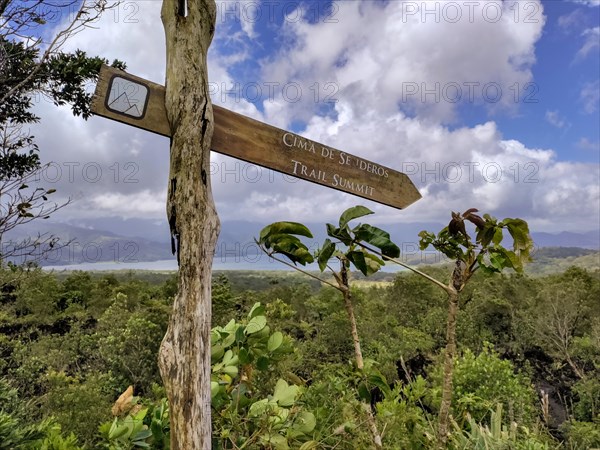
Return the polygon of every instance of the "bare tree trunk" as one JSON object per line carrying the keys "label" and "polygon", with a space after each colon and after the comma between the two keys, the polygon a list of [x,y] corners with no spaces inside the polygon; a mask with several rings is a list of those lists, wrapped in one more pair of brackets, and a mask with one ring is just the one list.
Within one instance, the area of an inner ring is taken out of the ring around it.
{"label": "bare tree trunk", "polygon": [[185,0],[164,0],[161,15],[165,30],[167,47],[166,108],[172,132],[167,210],[172,235],[173,249],[177,251],[179,265],[178,282],[179,290],[175,299],[168,329],[160,347],[159,368],[170,402],[171,450],[211,450],[210,343],[211,311],[211,270],[214,250],[220,226],[212,195],[209,176],[210,148],[213,131],[213,113],[208,91],[206,55],[214,33],[216,6],[213,0],[190,0],[185,13]]}
{"label": "bare tree trunk", "polygon": [[442,391],[442,398],[439,415],[438,434],[439,449],[445,449],[448,437],[449,429],[449,421],[452,397],[453,381],[453,369],[454,359],[456,352],[456,324],[458,309],[458,292],[454,289],[447,289],[449,302],[447,324],[446,344],[444,362],[444,371]]}
{"label": "bare tree trunk", "polygon": [[[364,371],[364,362],[362,354],[356,321],[353,308],[349,280],[349,274],[343,260],[341,263],[341,289],[343,296],[345,306],[351,327],[351,333],[354,346],[355,358],[357,367],[360,371]],[[362,406],[367,416],[367,423],[376,449],[382,449],[382,439],[377,427],[376,421],[371,408],[370,404],[363,401]]]}

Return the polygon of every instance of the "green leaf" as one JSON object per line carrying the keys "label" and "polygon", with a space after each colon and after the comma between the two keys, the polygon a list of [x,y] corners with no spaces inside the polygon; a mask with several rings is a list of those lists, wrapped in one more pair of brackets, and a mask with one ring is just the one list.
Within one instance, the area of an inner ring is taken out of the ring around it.
{"label": "green leaf", "polygon": [[238,367],[234,365],[225,365],[221,371],[221,372],[225,373],[233,378],[234,378],[238,375],[239,371]]}
{"label": "green leaf", "polygon": [[261,304],[262,303],[258,302],[253,305],[248,315],[248,319],[251,319],[256,316],[263,315],[264,315],[265,309]]}
{"label": "green leaf", "polygon": [[133,436],[133,440],[135,441],[139,441],[144,440],[152,436],[152,434],[151,430],[147,429],[145,429],[140,431]]}
{"label": "green leaf", "polygon": [[301,411],[296,417],[293,427],[299,431],[305,434],[311,433],[314,429],[316,425],[316,420],[315,415],[308,411]]}
{"label": "green leaf", "polygon": [[251,417],[259,417],[263,416],[269,407],[269,403],[268,399],[263,399],[256,402],[251,405],[248,411],[248,415]]}
{"label": "green leaf", "polygon": [[276,222],[269,225],[261,230],[259,239],[262,244],[268,236],[278,234],[286,234],[302,236],[310,238],[313,238],[313,236],[309,229],[304,225],[300,223],[294,222]]}
{"label": "green leaf", "polygon": [[371,214],[374,212],[363,206],[359,205],[348,209],[341,214],[339,221],[339,228],[342,229],[346,227],[346,226],[351,220]]}
{"label": "green leaf", "polygon": [[241,348],[238,354],[239,360],[241,364],[247,364],[251,362],[251,356],[249,352],[246,348]]}
{"label": "green leaf", "polygon": [[219,344],[214,346],[211,349],[211,359],[213,363],[213,364],[219,361],[220,361],[223,356],[225,351],[223,346]]}
{"label": "green leaf", "polygon": [[270,360],[268,357],[264,356],[260,356],[257,360],[256,365],[257,369],[263,371],[267,370],[269,366]]}
{"label": "green leaf", "polygon": [[508,230],[513,239],[513,249],[516,255],[520,257],[525,261],[529,260],[530,251],[533,249],[533,241],[530,235],[527,222],[521,219],[513,219],[507,218],[502,221],[502,223]]}
{"label": "green leaf", "polygon": [[360,399],[368,403],[370,403],[371,399],[371,396],[370,391],[367,386],[364,382],[361,382],[358,387],[358,394]]}
{"label": "green leaf", "polygon": [[351,245],[353,240],[349,233],[347,227],[342,228],[338,228],[331,224],[327,224],[326,227],[328,236],[332,237],[338,240],[346,245]]}
{"label": "green leaf", "polygon": [[332,256],[336,248],[335,244],[331,240],[327,238],[324,242],[323,246],[320,250],[318,254],[318,265],[322,273],[326,267],[328,262]]}
{"label": "green leaf", "polygon": [[424,230],[418,233],[418,235],[420,238],[419,246],[422,251],[427,249],[432,243],[435,240],[436,236],[432,233]]}
{"label": "green leaf", "polygon": [[365,260],[365,254],[361,251],[354,251],[346,253],[346,256],[350,262],[352,262],[355,267],[362,272],[365,276],[369,276],[369,268]]}
{"label": "green leaf", "polygon": [[281,332],[277,331],[270,336],[267,345],[267,347],[270,352],[272,352],[279,348],[283,342],[283,335]]}
{"label": "green leaf", "polygon": [[299,450],[313,450],[319,447],[319,442],[312,440],[306,442],[300,446]]}
{"label": "green leaf", "polygon": [[393,258],[396,258],[400,256],[400,248],[391,241],[390,234],[383,230],[368,224],[364,224],[355,229],[356,239],[360,241],[364,241],[380,249],[381,253],[386,256]]}
{"label": "green leaf", "polygon": [[256,333],[260,331],[266,326],[267,320],[265,316],[258,316],[253,318],[252,318],[246,326],[245,329],[245,333],[248,335]]}
{"label": "green leaf", "polygon": [[289,446],[287,440],[284,436],[277,434],[273,434],[275,435],[270,436],[269,441],[270,444],[272,444],[275,450],[289,450]]}
{"label": "green leaf", "polygon": [[286,407],[292,406],[298,393],[298,387],[294,385],[289,385],[284,379],[279,379],[275,387],[273,398],[277,402],[279,406]]}
{"label": "green leaf", "polygon": [[391,398],[392,392],[383,374],[379,373],[373,373],[368,376],[368,380],[370,384],[377,386],[384,394],[385,398]]}

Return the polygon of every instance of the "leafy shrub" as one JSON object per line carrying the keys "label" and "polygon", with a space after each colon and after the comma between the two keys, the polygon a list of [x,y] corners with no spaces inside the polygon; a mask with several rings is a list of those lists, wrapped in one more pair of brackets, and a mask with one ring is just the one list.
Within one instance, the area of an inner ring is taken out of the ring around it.
{"label": "leafy shrub", "polygon": [[[455,401],[453,410],[455,419],[462,425],[470,417],[476,422],[481,422],[499,402],[509,414],[505,419],[506,423],[514,421],[528,425],[532,424],[535,418],[536,396],[530,380],[525,374],[516,373],[512,362],[500,358],[491,344],[484,344],[483,351],[477,356],[467,348],[461,357],[456,359],[453,380]],[[441,369],[438,367],[433,375],[435,390],[441,383]]]}

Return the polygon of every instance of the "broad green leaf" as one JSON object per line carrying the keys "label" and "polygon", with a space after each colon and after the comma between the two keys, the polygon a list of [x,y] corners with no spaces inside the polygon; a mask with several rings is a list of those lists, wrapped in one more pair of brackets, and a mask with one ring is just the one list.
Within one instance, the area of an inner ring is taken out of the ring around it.
{"label": "broad green leaf", "polygon": [[244,342],[245,338],[245,331],[243,326],[239,326],[236,330],[235,335],[235,341],[239,344]]}
{"label": "broad green leaf", "polygon": [[267,225],[260,231],[259,238],[259,243],[264,243],[265,239],[271,232],[271,225]]}
{"label": "broad green leaf", "polygon": [[225,373],[233,378],[237,376],[239,372],[239,370],[237,366],[233,365],[227,365],[223,367],[222,372]]}
{"label": "broad green leaf", "polygon": [[272,444],[275,449],[276,450],[289,450],[289,446],[287,442],[287,440],[284,436],[277,434],[273,434],[269,439],[269,443]]}
{"label": "broad green leaf", "polygon": [[260,234],[260,242],[264,241],[266,237],[270,235],[279,234],[286,234],[297,235],[312,238],[313,236],[309,229],[304,225],[300,223],[294,222],[275,222],[268,226],[263,229]]}
{"label": "broad green leaf", "polygon": [[352,262],[355,267],[362,272],[365,276],[369,276],[369,268],[365,260],[365,254],[361,251],[353,251],[346,254],[347,259]]}
{"label": "broad green leaf", "polygon": [[273,399],[280,405],[278,406],[287,407],[292,406],[298,393],[298,387],[294,385],[289,385],[284,379],[278,379],[274,392]]}
{"label": "broad green leaf", "polygon": [[335,244],[329,239],[325,239],[323,246],[320,250],[318,254],[318,265],[322,273],[324,271],[330,258],[331,258],[336,248]]}
{"label": "broad green leaf", "polygon": [[372,373],[368,378],[369,383],[378,387],[384,394],[386,398],[390,398],[392,396],[392,392],[383,374],[379,373]]}
{"label": "broad green leaf", "polygon": [[234,343],[236,339],[236,332],[232,330],[231,334],[230,334],[223,338],[222,344],[224,348],[227,348],[234,344]]}
{"label": "broad green leaf", "polygon": [[367,265],[369,275],[373,274],[379,271],[382,265],[385,263],[374,255],[367,253],[365,253],[365,261]]}
{"label": "broad green leaf", "polygon": [[424,230],[418,233],[418,235],[420,238],[419,246],[422,251],[427,249],[432,243],[435,239],[435,235],[432,233]]}
{"label": "broad green leaf", "polygon": [[327,224],[326,227],[328,236],[332,237],[338,240],[346,245],[351,245],[353,240],[348,231],[347,227],[342,228],[338,228],[331,224]]}
{"label": "broad green leaf", "polygon": [[115,416],[115,418],[113,422],[108,435],[110,440],[116,439],[122,436],[127,433],[128,430],[126,426],[122,425],[118,425],[118,420]]}
{"label": "broad green leaf", "polygon": [[246,348],[241,348],[238,354],[239,360],[241,364],[247,364],[251,362],[251,356],[249,352]]}
{"label": "broad green leaf", "polygon": [[293,427],[302,433],[307,434],[311,433],[314,429],[316,425],[316,418],[311,412],[307,411],[301,411],[296,417]]}
{"label": "broad green leaf", "polygon": [[232,350],[228,350],[224,355],[222,361],[223,365],[230,365],[237,364],[239,359],[237,355],[234,354]]}
{"label": "broad green leaf", "polygon": [[265,413],[269,408],[269,404],[268,399],[263,399],[256,402],[251,405],[248,411],[248,415],[251,417],[260,417],[264,415]]}
{"label": "broad green leaf", "polygon": [[521,219],[513,219],[507,218],[502,221],[502,223],[508,230],[513,239],[513,246],[514,252],[525,260],[528,260],[530,252],[533,248],[533,242],[529,232],[528,223]]}
{"label": "broad green leaf", "polygon": [[219,344],[220,345],[216,345],[211,348],[211,359],[213,363],[213,364],[221,360],[223,356],[225,351],[223,346]]}
{"label": "broad green leaf", "polygon": [[319,442],[312,440],[306,442],[300,446],[299,450],[313,450],[318,448],[319,444]]}
{"label": "broad green leaf", "polygon": [[215,398],[221,389],[221,386],[218,381],[211,381],[210,384],[210,394],[211,398]]}
{"label": "broad green leaf", "polygon": [[270,360],[268,357],[264,356],[260,356],[257,360],[256,365],[257,369],[263,371],[267,370],[269,366]]}
{"label": "broad green leaf", "polygon": [[246,326],[245,329],[246,334],[248,335],[256,333],[262,330],[266,326],[267,320],[265,316],[256,316],[251,319]]}
{"label": "broad green leaf", "polygon": [[359,206],[352,207],[343,212],[339,220],[339,228],[342,229],[351,221],[357,218],[359,218],[373,213],[374,212],[363,206],[357,205]]}
{"label": "broad green leaf", "polygon": [[494,239],[496,235],[496,229],[493,225],[487,224],[482,228],[478,229],[476,236],[476,241],[483,247],[487,247]]}
{"label": "broad green leaf", "polygon": [[392,242],[389,233],[383,230],[368,224],[363,224],[355,230],[357,240],[366,242],[380,249],[381,253],[386,256],[393,258],[396,258],[400,256],[400,250],[398,246]]}
{"label": "broad green leaf", "polygon": [[264,315],[265,310],[263,306],[262,306],[260,302],[258,302],[253,305],[248,315],[248,319],[251,319],[256,316],[263,315]]}
{"label": "broad green leaf", "polygon": [[360,399],[368,403],[370,403],[371,399],[371,395],[370,391],[367,386],[364,382],[361,382],[358,387],[358,394]]}
{"label": "broad green leaf", "polygon": [[148,429],[145,429],[140,431],[133,436],[133,440],[137,441],[141,441],[146,439],[152,436],[152,431]]}
{"label": "broad green leaf", "polygon": [[270,352],[272,352],[279,348],[283,342],[283,335],[281,332],[277,331],[270,336],[268,342],[267,347]]}

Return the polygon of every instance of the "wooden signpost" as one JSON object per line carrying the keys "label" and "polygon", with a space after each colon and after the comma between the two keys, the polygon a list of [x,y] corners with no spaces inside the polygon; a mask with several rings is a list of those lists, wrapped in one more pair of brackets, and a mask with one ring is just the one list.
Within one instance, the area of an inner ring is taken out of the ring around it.
{"label": "wooden signpost", "polygon": [[[420,199],[421,195],[406,174],[305,138],[298,135],[266,124],[214,105],[214,131],[211,147],[213,151],[309,181],[399,209],[403,209]],[[168,137],[172,135],[165,108],[165,87],[105,65],[101,68],[100,77],[92,103],[92,113]]]}
{"label": "wooden signpost", "polygon": [[211,106],[210,98],[204,96],[207,84],[206,53],[214,32],[217,5],[211,0],[199,0],[188,3],[184,0],[164,0],[161,15],[167,38],[167,89],[160,85],[106,66],[102,67],[91,109],[92,113],[172,138],[171,147],[167,213],[179,265],[177,295],[174,299],[169,325],[159,351],[159,367],[169,400],[172,450],[211,450],[211,354],[210,350],[212,257],[219,230],[219,224],[207,173],[211,150],[290,175],[400,209],[405,208],[422,197],[405,174],[219,107]]}

